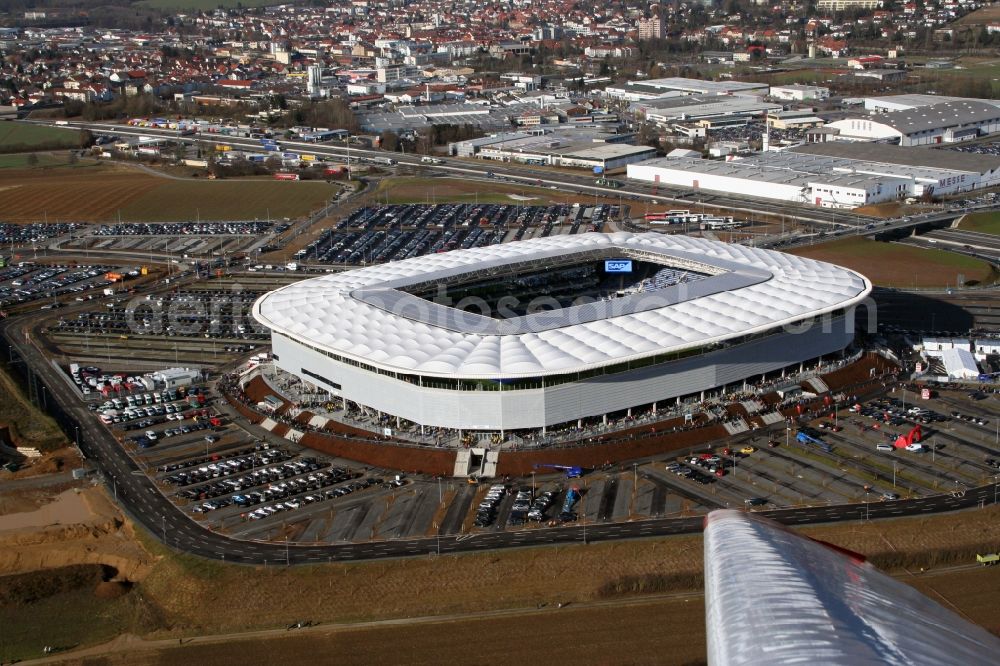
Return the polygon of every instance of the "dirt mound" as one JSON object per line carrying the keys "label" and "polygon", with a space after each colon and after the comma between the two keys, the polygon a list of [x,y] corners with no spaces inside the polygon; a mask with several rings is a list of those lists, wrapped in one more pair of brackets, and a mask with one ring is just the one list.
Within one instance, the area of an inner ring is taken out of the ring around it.
{"label": "dirt mound", "polygon": [[131,589],[131,584],[124,581],[103,581],[98,583],[94,591],[95,596],[100,599],[107,600],[119,598],[127,594]]}
{"label": "dirt mound", "polygon": [[137,581],[146,575],[154,563],[154,558],[135,540],[132,527],[106,495],[102,488],[92,487],[79,492],[64,493],[60,497],[61,501],[76,500],[80,505],[53,511],[56,501],[35,511],[1,517],[11,528],[0,531],[0,574],[60,568],[76,564],[105,565],[115,568],[120,578]]}
{"label": "dirt mound", "polygon": [[58,594],[99,585],[117,572],[113,569],[99,564],[81,564],[40,571],[36,571],[0,577],[0,605],[22,605],[32,603]]}

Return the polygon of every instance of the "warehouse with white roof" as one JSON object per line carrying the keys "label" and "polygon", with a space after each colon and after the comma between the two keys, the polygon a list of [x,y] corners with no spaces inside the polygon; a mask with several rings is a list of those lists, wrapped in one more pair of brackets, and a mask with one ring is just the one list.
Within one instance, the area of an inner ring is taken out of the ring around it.
{"label": "warehouse with white roof", "polygon": [[944,143],[952,143],[1000,132],[1000,107],[994,104],[972,100],[953,101],[889,112],[866,118],[849,118],[830,123],[825,127],[839,130],[839,140],[868,141],[893,143],[903,146],[929,146]]}
{"label": "warehouse with white roof", "polygon": [[853,308],[869,294],[872,285],[865,277],[841,267],[777,252],[693,238],[655,234],[589,234],[551,237],[431,255],[309,279],[269,292],[255,303],[252,316],[271,331],[275,365],[345,401],[422,426],[496,432],[540,429],[635,408],[652,408],[723,387],[734,387],[845,349],[854,339]]}
{"label": "warehouse with white roof", "polygon": [[831,208],[850,208],[910,197],[950,195],[1000,185],[1000,157],[868,143],[829,142],[799,146],[783,152],[770,152],[727,162],[670,156],[629,165],[627,172],[628,178],[670,186],[741,194],[747,196],[808,204]]}

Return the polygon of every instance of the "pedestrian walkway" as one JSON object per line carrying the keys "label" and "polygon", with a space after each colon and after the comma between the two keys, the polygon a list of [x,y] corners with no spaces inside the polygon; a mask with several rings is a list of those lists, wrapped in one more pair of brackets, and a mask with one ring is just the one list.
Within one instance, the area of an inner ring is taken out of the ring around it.
{"label": "pedestrian walkway", "polygon": [[723,426],[729,435],[736,435],[750,430],[749,426],[743,418],[737,420],[724,423]]}

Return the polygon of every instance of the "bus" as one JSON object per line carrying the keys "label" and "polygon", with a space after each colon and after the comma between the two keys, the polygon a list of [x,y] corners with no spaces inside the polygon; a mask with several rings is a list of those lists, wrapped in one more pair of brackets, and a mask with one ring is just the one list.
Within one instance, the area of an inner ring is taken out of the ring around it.
{"label": "bus", "polygon": [[744,226],[744,222],[735,220],[732,216],[705,216],[700,221],[700,230],[709,230],[732,229]]}

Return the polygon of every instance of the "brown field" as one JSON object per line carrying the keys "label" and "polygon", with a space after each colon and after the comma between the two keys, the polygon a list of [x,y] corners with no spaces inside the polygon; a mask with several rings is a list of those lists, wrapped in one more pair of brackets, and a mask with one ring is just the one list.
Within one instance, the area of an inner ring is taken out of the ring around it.
{"label": "brown field", "polygon": [[286,182],[267,180],[212,181],[192,179],[184,180],[165,178],[123,166],[103,164],[88,164],[71,168],[7,169],[0,171],[0,217],[13,222],[57,221],[108,222],[117,219],[120,213],[122,221],[165,221],[195,219],[240,219],[294,217],[306,214],[326,201],[332,191],[328,184],[320,182]]}
{"label": "brown field", "polygon": [[928,249],[894,243],[879,242],[863,237],[852,237],[791,250],[792,254],[837,264],[866,275],[875,285],[902,288],[921,288],[955,286],[959,275],[964,275],[965,282],[991,282],[997,277],[988,263],[977,259],[938,249]]}
{"label": "brown field", "polygon": [[978,25],[988,25],[1000,21],[1000,6],[996,5],[991,5],[977,10],[957,20],[953,25],[961,25],[965,26]]}
{"label": "brown field", "polygon": [[[666,595],[552,607],[507,613],[485,613],[468,617],[307,628],[293,631],[283,630],[242,635],[195,638],[188,642],[121,640],[111,644],[101,657],[77,659],[72,663],[117,666],[183,666],[194,663],[210,663],[216,666],[240,666],[251,660],[259,663],[314,664],[317,654],[337,654],[337,664],[405,663],[413,665],[469,662],[473,663],[620,664],[702,664],[705,659],[706,639],[703,598],[699,593]],[[1000,627],[996,617],[995,592],[1000,586],[1000,568],[977,568],[903,577],[904,581],[967,619],[996,633]]]}
{"label": "brown field", "polygon": [[[16,612],[0,613],[13,644],[0,644],[0,659],[37,657],[44,640],[62,645],[97,644],[116,632],[140,634],[145,641],[161,641],[142,663],[247,663],[247,656],[283,649],[283,663],[304,663],[323,648],[370,658],[389,657],[401,649],[397,663],[436,663],[465,651],[476,662],[524,663],[528,649],[555,663],[568,663],[581,645],[592,649],[590,663],[621,663],[616,650],[627,644],[636,663],[682,663],[704,655],[703,610],[696,596],[701,587],[702,539],[698,535],[369,562],[289,568],[275,564],[265,567],[235,566],[168,552],[141,532],[136,536],[148,554],[132,593],[99,606],[76,597],[57,604],[55,598],[18,607]],[[868,556],[875,565],[933,585],[933,596],[993,630],[997,623],[989,593],[1000,580],[1000,568],[963,571],[954,586],[945,567],[972,562],[975,554],[1000,544],[1000,507],[988,508],[938,516],[809,527],[801,532]],[[227,650],[207,644],[205,656],[173,647],[193,637],[190,650],[204,643],[233,642]],[[288,635],[284,628],[295,621],[313,621],[322,626]],[[128,659],[135,659],[140,644],[129,643]],[[80,561],[95,562],[91,551],[79,552]],[[74,564],[68,547],[61,564]],[[125,569],[126,559],[119,559],[115,567]]]}
{"label": "brown field", "polygon": [[316,664],[318,654],[336,655],[335,663],[346,666],[379,663],[425,665],[448,663],[555,664],[704,664],[705,650],[704,604],[700,594],[663,598],[629,600],[623,604],[551,606],[538,610],[474,617],[454,618],[444,622],[389,623],[372,626],[323,627],[236,638],[231,641],[197,640],[183,645],[123,643],[120,651],[93,660],[81,659],[75,663],[139,666],[205,664],[235,666],[249,663]]}

